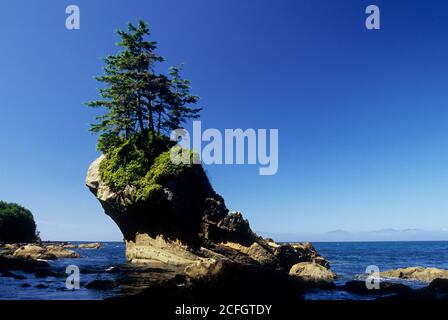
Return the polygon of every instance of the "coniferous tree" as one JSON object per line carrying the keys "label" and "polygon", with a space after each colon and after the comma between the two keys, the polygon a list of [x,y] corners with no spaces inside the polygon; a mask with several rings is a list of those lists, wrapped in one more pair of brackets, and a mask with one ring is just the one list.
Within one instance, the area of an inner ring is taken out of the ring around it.
{"label": "coniferous tree", "polygon": [[137,26],[128,23],[128,31],[118,30],[121,40],[118,44],[122,49],[119,53],[105,57],[105,74],[96,78],[100,82],[105,83],[105,88],[99,89],[102,100],[92,101],[87,104],[92,107],[103,107],[108,110],[105,114],[97,118],[98,122],[91,126],[91,132],[100,133],[98,149],[105,152],[136,136],[151,144],[154,137],[180,127],[186,120],[199,117],[200,108],[191,108],[190,105],[198,103],[199,98],[190,94],[190,82],[182,78],[180,74],[182,67],[171,68],[168,75],[156,73],[157,64],[163,62],[164,58],[155,53],[158,43],[144,39],[151,34],[146,22],[140,21]]}

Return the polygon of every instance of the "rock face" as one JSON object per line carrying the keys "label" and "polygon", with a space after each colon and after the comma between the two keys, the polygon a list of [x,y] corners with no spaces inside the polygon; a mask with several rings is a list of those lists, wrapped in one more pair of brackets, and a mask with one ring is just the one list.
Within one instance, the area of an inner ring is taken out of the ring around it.
{"label": "rock face", "polygon": [[386,271],[380,273],[380,276],[386,278],[398,278],[403,279],[416,280],[426,282],[430,282],[436,279],[448,279],[448,270],[434,268],[414,267],[407,268],[403,268]]}
{"label": "rock face", "polygon": [[[248,221],[244,219],[240,212],[229,212],[222,197],[214,191],[201,165],[199,165],[164,184],[162,198],[155,200],[136,201],[134,195],[132,186],[128,186],[119,192],[112,192],[101,179],[99,167],[103,157],[99,157],[89,168],[86,181],[87,186],[100,202],[107,215],[111,217],[121,230],[126,244],[126,254],[129,262],[163,262],[171,265],[186,266],[191,265],[185,271],[192,284],[215,278],[225,279],[229,270],[248,273],[249,267],[256,274],[272,274],[273,270],[282,270],[282,275],[295,281],[295,277],[288,276],[289,269],[298,263],[309,262],[322,273],[314,276],[329,279],[334,275],[329,269],[329,263],[308,243],[278,244],[258,236],[251,229]],[[311,275],[309,266],[306,271]]]}

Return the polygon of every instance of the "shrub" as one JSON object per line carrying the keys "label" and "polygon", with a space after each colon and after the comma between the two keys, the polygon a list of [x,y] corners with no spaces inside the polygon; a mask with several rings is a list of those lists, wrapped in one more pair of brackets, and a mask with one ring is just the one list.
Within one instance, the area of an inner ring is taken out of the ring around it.
{"label": "shrub", "polygon": [[0,241],[11,243],[20,242],[29,242],[36,241],[38,238],[36,232],[36,225],[32,213],[28,210],[18,204],[8,203],[0,201]]}

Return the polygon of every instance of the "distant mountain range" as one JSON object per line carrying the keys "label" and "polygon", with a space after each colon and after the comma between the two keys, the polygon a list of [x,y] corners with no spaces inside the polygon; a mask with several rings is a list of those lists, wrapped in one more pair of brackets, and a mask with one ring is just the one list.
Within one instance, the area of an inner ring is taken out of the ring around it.
{"label": "distant mountain range", "polygon": [[387,228],[385,229],[361,232],[351,232],[343,230],[335,230],[320,234],[304,234],[280,233],[258,232],[261,236],[272,238],[277,241],[284,242],[302,241],[321,242],[356,241],[448,241],[448,230],[428,231],[428,230],[408,228],[409,229],[399,229]]}

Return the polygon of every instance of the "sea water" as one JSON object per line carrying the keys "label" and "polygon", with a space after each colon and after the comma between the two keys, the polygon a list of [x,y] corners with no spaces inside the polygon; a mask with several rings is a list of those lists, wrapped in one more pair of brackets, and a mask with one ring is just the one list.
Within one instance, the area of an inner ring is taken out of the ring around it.
{"label": "sea water", "polygon": [[[72,249],[81,254],[82,258],[78,259],[63,259],[49,262],[52,270],[62,274],[68,265],[76,265],[80,268],[81,286],[80,290],[67,290],[64,277],[56,277],[38,278],[34,274],[12,271],[15,275],[23,275],[27,279],[20,280],[0,276],[0,299],[44,299],[59,300],[63,299],[86,300],[96,300],[119,296],[126,293],[122,287],[100,291],[86,289],[85,285],[94,280],[105,280],[120,281],[123,277],[123,272],[110,272],[110,270],[122,270],[126,268],[125,249],[124,242],[106,242],[101,249]],[[329,261],[332,269],[339,276],[335,283],[341,285],[350,280],[361,278],[368,266],[375,265],[382,271],[398,268],[415,266],[432,267],[448,269],[448,242],[439,242],[314,242],[313,244],[319,253]],[[317,290],[307,293],[306,299],[318,300],[337,299],[372,299],[375,297],[360,296],[345,292],[341,290]],[[139,285],[144,286],[148,284],[154,279],[155,283],[166,275],[163,270],[156,268],[143,269],[134,277],[140,280]],[[414,288],[424,287],[426,284],[416,281],[400,281]],[[40,284],[43,284],[49,288],[35,288]],[[23,289],[22,284],[27,284],[31,286]]]}

